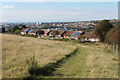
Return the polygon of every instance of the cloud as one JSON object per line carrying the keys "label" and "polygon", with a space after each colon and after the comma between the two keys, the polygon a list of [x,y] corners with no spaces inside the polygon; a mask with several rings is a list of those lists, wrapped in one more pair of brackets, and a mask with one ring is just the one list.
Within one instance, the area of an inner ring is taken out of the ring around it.
{"label": "cloud", "polygon": [[6,9],[10,9],[15,7],[13,6],[2,6],[1,8]]}

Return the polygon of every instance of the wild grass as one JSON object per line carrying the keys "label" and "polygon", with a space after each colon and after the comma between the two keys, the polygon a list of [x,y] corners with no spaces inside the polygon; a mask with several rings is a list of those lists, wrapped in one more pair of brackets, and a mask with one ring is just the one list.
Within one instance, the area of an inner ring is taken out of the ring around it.
{"label": "wild grass", "polygon": [[31,56],[33,56],[34,53],[38,62],[38,66],[41,67],[42,67],[50,63],[55,62],[63,57],[68,54],[72,52],[76,47],[76,46],[71,45],[71,43],[56,41],[45,40],[33,38],[26,37],[14,35],[3,34],[2,37],[2,66],[3,74],[3,78],[20,78],[26,76],[28,76],[28,72],[27,70],[28,66],[27,62]]}
{"label": "wild grass", "polygon": [[34,38],[19,36],[15,35],[11,35],[3,34],[2,38],[3,42],[2,41],[3,61],[3,67],[2,65],[3,73],[3,77],[6,78],[18,78],[28,76],[28,72],[27,70],[29,66],[28,65],[30,57],[33,56],[34,53],[36,58],[38,62],[38,67],[40,67],[43,71],[42,73],[46,72],[48,70],[52,70],[51,66],[48,64],[53,63],[54,63],[59,60],[68,55],[76,49],[76,47],[78,47],[78,51],[77,51],[76,55],[72,56],[68,58],[63,61],[62,62],[59,67],[52,71],[53,75],[51,76],[43,76],[49,78],[49,77],[60,78],[118,78],[118,54],[107,51],[105,45],[101,43],[79,43],[76,41],[63,41],[38,39]]}
{"label": "wild grass", "polygon": [[106,51],[105,48],[104,44],[87,43],[85,44],[75,44],[78,46],[78,50],[79,50],[76,54],[76,55],[70,58],[66,61],[65,62],[60,68],[58,68],[56,72],[54,74],[56,75],[53,77],[62,78],[60,77],[65,78],[118,78],[118,54],[117,54],[110,52]]}

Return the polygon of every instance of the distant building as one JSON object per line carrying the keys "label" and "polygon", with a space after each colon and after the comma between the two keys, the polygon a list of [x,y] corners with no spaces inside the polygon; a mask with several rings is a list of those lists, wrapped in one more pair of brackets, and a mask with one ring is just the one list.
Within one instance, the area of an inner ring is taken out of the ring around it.
{"label": "distant building", "polygon": [[47,29],[43,29],[44,33],[44,36],[50,35],[48,34],[53,30]]}
{"label": "distant building", "polygon": [[80,35],[82,34],[82,31],[76,31],[71,35],[72,37],[72,39],[78,40]]}
{"label": "distant building", "polygon": [[40,29],[32,29],[28,31],[28,34],[33,35],[35,35],[36,37],[37,33],[37,31]]}
{"label": "distant building", "polygon": [[[63,36],[66,31],[62,30],[58,30],[59,34],[57,35],[55,35],[55,38],[63,38]],[[52,34],[52,30],[49,35],[49,36],[53,36]]]}
{"label": "distant building", "polygon": [[37,26],[41,25],[41,23],[36,23],[36,27]]}
{"label": "distant building", "polygon": [[23,28],[20,32],[22,35],[27,34],[29,33],[27,32],[31,29],[27,28]]}
{"label": "distant building", "polygon": [[76,31],[66,31],[66,33],[62,36],[67,39],[68,39],[72,38],[72,34]]}
{"label": "distant building", "polygon": [[99,41],[98,35],[97,37],[95,34],[94,34],[90,32],[86,32],[84,35],[85,38],[84,41],[88,41],[93,42]]}

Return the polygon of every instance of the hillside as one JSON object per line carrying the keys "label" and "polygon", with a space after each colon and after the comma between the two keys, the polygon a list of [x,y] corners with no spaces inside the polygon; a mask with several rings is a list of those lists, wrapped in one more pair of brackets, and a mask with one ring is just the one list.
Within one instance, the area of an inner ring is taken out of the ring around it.
{"label": "hillside", "polygon": [[72,78],[118,78],[118,55],[114,53],[112,53],[106,50],[105,46],[103,45],[105,44],[97,44],[99,45],[93,44],[77,44],[77,45],[79,49],[77,53],[72,57],[71,57],[67,60],[66,60],[64,64],[62,64],[60,68],[59,67],[55,73],[55,76],[53,77],[65,78],[69,78],[67,77]]}
{"label": "hillside", "polygon": [[27,37],[20,36],[14,35],[3,34],[2,39],[3,40],[2,44],[2,48],[3,54],[2,52],[3,62],[3,67],[2,65],[3,71],[3,77],[6,78],[19,78],[24,76],[28,76],[27,67],[28,67],[27,63],[26,63],[33,54],[35,54],[36,58],[38,61],[39,67],[42,67],[48,64],[49,63],[55,62],[60,59],[64,57],[65,55],[69,54],[75,50],[77,46],[78,50],[75,55],[71,56],[65,60],[63,61],[65,62],[61,63],[59,67],[53,72],[55,74],[52,76],[47,76],[47,77],[68,78],[68,77],[71,78],[117,78],[118,76],[118,55],[109,51],[107,51],[104,44],[100,43],[96,44],[97,43],[86,43],[80,44],[82,43],[67,42],[61,41],[45,40]]}
{"label": "hillside", "polygon": [[54,41],[44,40],[37,39],[33,38],[25,37],[15,35],[11,35],[3,34],[2,37],[2,53],[3,61],[2,59],[3,65],[2,67],[3,71],[3,77],[6,78],[17,78],[21,77],[26,76],[28,75],[27,71],[27,67],[28,65],[26,64],[27,60],[29,60],[31,56],[33,56],[34,53],[36,57],[36,58],[38,61],[39,66],[41,67],[49,63],[54,62],[59,59],[73,51],[76,47],[72,45],[65,42]]}

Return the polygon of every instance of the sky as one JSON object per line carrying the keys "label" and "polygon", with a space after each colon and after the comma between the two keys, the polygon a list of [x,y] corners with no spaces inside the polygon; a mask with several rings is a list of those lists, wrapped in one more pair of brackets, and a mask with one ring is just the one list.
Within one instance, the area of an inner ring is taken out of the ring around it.
{"label": "sky", "polygon": [[0,1],[5,2],[118,2],[120,0],[0,0]]}
{"label": "sky", "polygon": [[12,0],[15,2],[8,2],[8,0],[6,0],[0,4],[0,11],[2,14],[2,15],[0,14],[0,15],[2,18],[0,21],[1,22],[71,22],[78,21],[95,20],[112,19],[117,19],[118,17],[118,2],[85,2],[48,2],[44,0],[42,1],[44,2],[37,2],[37,0],[36,1],[36,2],[29,2],[30,0],[28,2],[24,2],[24,0],[21,1],[23,2],[19,2]]}

